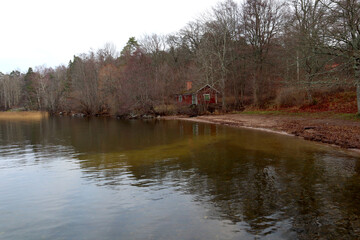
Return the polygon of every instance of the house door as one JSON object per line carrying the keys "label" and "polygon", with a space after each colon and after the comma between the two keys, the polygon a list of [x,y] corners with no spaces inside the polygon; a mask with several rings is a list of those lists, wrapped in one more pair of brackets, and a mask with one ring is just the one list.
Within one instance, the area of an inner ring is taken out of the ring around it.
{"label": "house door", "polygon": [[192,96],[192,104],[198,105],[197,104],[197,96],[198,95],[194,94]]}

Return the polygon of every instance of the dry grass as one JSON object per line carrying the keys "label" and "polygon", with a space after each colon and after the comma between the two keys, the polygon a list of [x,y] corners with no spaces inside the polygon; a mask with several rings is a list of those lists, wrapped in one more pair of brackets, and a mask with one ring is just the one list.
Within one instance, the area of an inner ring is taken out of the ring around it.
{"label": "dry grass", "polygon": [[167,105],[163,104],[165,105],[158,105],[154,107],[155,112],[160,115],[164,116],[175,115],[177,112],[177,106],[173,105]]}
{"label": "dry grass", "polygon": [[40,120],[49,116],[47,112],[33,111],[25,111],[21,112],[0,112],[0,120],[32,120],[32,121],[36,120]]}

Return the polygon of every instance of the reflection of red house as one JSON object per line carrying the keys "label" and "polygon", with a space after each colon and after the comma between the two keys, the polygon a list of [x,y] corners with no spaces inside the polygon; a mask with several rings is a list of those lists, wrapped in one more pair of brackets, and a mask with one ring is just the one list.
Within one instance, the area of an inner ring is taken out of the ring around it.
{"label": "reflection of red house", "polygon": [[192,82],[187,82],[186,85],[186,89],[187,89],[184,93],[178,94],[176,96],[176,101],[178,104],[189,105],[193,104],[197,105],[216,104],[218,103],[218,97],[220,96],[220,92],[216,89],[210,85],[208,84],[198,89],[193,89],[192,86]]}

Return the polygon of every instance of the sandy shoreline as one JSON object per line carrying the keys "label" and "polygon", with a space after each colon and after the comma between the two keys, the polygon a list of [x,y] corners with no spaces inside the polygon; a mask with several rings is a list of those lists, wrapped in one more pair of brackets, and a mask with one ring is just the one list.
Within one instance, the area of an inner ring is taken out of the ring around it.
{"label": "sandy shoreline", "polygon": [[329,144],[338,146],[342,148],[354,150],[360,153],[360,122],[340,119],[318,118],[291,116],[287,116],[246,114],[228,114],[224,115],[212,115],[193,117],[192,118],[185,116],[175,116],[163,117],[163,119],[170,120],[181,120],[206,123],[226,125],[236,127],[260,130],[275,133],[301,137],[307,140]]}

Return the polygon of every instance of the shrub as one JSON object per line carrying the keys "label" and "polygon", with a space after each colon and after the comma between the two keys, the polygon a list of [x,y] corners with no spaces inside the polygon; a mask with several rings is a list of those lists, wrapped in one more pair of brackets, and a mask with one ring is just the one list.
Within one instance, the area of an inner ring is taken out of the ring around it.
{"label": "shrub", "polygon": [[275,102],[278,107],[290,107],[299,106],[305,104],[306,100],[306,93],[304,90],[300,90],[293,88],[284,88],[279,91],[275,100]]}
{"label": "shrub", "polygon": [[171,115],[175,115],[177,112],[177,107],[174,105],[168,105],[164,104],[162,105],[158,105],[154,107],[154,110],[157,115],[166,116]]}
{"label": "shrub", "polygon": [[189,106],[188,105],[180,106],[178,106],[177,111],[178,114],[183,115],[189,115],[187,116],[194,117],[200,115],[204,113],[202,106],[198,106],[193,104]]}

